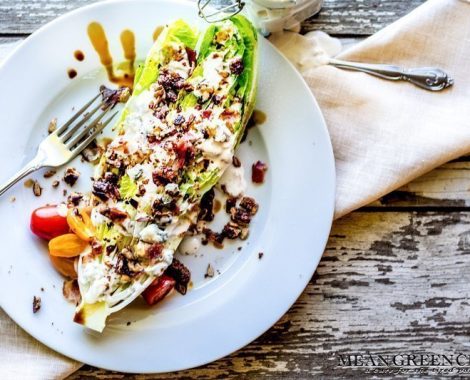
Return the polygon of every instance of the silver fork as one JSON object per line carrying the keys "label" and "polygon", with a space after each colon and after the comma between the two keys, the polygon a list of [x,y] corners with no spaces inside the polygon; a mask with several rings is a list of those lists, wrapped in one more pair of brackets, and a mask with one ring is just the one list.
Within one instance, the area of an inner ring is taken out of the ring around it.
{"label": "silver fork", "polygon": [[[106,98],[87,113],[88,108],[102,95],[100,93],[86,104],[63,125],[58,128],[40,143],[36,156],[4,184],[0,188],[0,197],[11,187],[25,177],[43,167],[57,168],[69,162],[87,147],[110,122],[118,112],[113,113],[109,118],[102,122],[103,118],[112,107]],[[96,114],[97,116],[87,124],[87,122]],[[76,123],[77,119],[83,115],[83,118]],[[97,113],[101,108],[102,112]]]}

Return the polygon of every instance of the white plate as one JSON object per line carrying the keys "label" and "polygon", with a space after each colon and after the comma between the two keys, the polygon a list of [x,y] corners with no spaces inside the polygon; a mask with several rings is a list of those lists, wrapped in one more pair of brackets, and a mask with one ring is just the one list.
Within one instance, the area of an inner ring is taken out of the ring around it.
{"label": "white plate", "polygon": [[[174,295],[154,308],[147,308],[139,301],[112,317],[103,335],[93,334],[72,322],[73,307],[64,300],[61,293],[62,279],[48,262],[44,243],[35,238],[29,231],[29,220],[32,209],[49,202],[56,203],[62,199],[62,190],[51,190],[51,180],[42,179],[42,172],[36,175],[45,190],[41,198],[34,197],[31,190],[19,184],[0,200],[0,227],[2,242],[0,276],[1,307],[26,331],[51,348],[69,357],[95,366],[118,371],[143,373],[173,371],[201,365],[227,355],[249,343],[273,325],[293,304],[310,279],[320,259],[330,230],[334,204],[334,164],[331,145],[322,115],[310,91],[292,66],[264,39],[260,38],[260,78],[257,108],[267,113],[267,122],[249,133],[249,141],[242,144],[238,154],[245,166],[249,177],[251,164],[258,159],[268,162],[269,168],[266,183],[261,186],[250,185],[247,192],[260,202],[260,210],[252,224],[250,237],[238,252],[238,244],[227,244],[223,251],[205,247],[196,258],[184,258],[192,270],[194,286],[185,296]],[[138,57],[144,57],[152,42],[152,33],[156,26],[177,18],[199,23],[193,4],[174,1],[127,0],[100,3],[77,10],[48,24],[25,41],[0,68],[2,91],[0,106],[0,164],[2,181],[33,156],[38,142],[46,133],[48,121],[56,115],[61,123],[73,113],[72,108],[84,104],[106,79],[86,34],[87,25],[95,19],[104,25],[114,58],[123,59],[118,37],[123,28],[130,28],[136,34]],[[209,262],[221,273],[206,281],[203,275]],[[35,294],[42,298],[42,309],[36,314],[32,314],[32,299]],[[72,81],[65,74],[68,67],[75,67],[80,75]],[[72,55],[75,49],[82,49],[87,59],[77,62]],[[78,161],[72,164],[83,173],[90,173],[90,167]],[[87,188],[87,175],[82,174],[77,187]],[[264,252],[264,258],[258,259],[258,252]],[[15,202],[8,201],[11,196],[17,197]]]}

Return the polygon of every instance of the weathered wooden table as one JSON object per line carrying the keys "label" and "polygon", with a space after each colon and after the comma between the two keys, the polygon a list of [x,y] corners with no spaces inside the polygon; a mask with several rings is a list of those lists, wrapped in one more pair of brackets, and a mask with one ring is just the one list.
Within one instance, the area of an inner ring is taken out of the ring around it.
{"label": "weathered wooden table", "polygon": [[[439,168],[372,204],[343,218],[335,223],[323,258],[307,289],[287,314],[270,330],[250,345],[226,358],[200,368],[164,376],[137,376],[129,378],[184,378],[191,379],[222,378],[257,378],[261,377],[288,378],[366,376],[364,368],[340,366],[339,354],[391,354],[414,353],[423,351],[446,354],[468,351],[470,330],[470,164],[470,157],[464,157]],[[304,31],[320,29],[342,39],[345,44],[353,44],[373,33],[418,6],[424,0],[326,0],[322,12],[303,24]],[[88,0],[67,1],[63,0],[0,0],[0,59],[10,52],[17,43],[46,22],[67,11],[92,2]],[[93,378],[119,379],[125,376],[84,365],[71,379]]]}

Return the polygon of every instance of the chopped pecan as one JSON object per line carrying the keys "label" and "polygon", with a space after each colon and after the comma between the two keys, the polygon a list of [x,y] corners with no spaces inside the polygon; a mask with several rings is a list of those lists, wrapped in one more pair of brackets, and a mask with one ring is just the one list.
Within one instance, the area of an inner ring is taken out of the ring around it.
{"label": "chopped pecan", "polygon": [[41,306],[41,298],[36,296],[34,296],[33,299],[32,310],[33,308],[33,313],[37,313],[40,310]]}
{"label": "chopped pecan", "polygon": [[129,216],[126,212],[119,209],[118,208],[110,207],[111,208],[106,208],[100,212],[102,214],[110,219],[114,222],[120,222],[127,218]]}
{"label": "chopped pecan", "polygon": [[64,174],[64,175],[63,179],[65,183],[71,186],[73,186],[79,178],[80,174],[75,168],[67,168]]}
{"label": "chopped pecan", "polygon": [[251,215],[255,215],[257,213],[258,209],[259,206],[253,198],[245,196],[245,197],[242,198],[240,202],[240,207],[244,209],[250,213]]}

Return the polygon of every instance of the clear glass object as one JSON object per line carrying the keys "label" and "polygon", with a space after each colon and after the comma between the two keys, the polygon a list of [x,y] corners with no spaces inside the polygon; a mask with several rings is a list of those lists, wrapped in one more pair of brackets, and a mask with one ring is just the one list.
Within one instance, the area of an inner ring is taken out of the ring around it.
{"label": "clear glass object", "polygon": [[267,35],[274,32],[285,30],[296,29],[302,21],[317,13],[321,8],[324,0],[223,0],[198,0],[199,15],[209,22],[216,22],[227,18],[235,14],[242,12],[255,24],[262,34]]}

